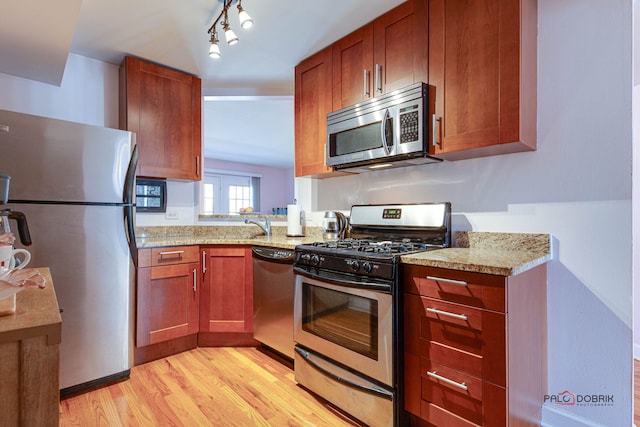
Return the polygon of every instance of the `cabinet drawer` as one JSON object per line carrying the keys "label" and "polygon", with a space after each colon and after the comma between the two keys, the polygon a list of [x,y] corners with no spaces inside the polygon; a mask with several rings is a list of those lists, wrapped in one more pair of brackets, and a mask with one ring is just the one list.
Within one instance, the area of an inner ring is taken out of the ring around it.
{"label": "cabinet drawer", "polygon": [[420,417],[436,425],[459,426],[473,426],[477,425],[498,426],[506,425],[506,389],[426,359],[422,359],[421,368],[421,389],[422,397]]}
{"label": "cabinet drawer", "polygon": [[505,277],[499,276],[428,267],[404,265],[404,291],[443,300],[502,312],[506,312],[506,298]]}
{"label": "cabinet drawer", "polygon": [[157,248],[143,249],[139,250],[138,255],[139,253],[138,267],[148,267],[165,265],[193,263],[199,262],[200,258],[199,251],[199,246],[177,246]]}
{"label": "cabinet drawer", "polygon": [[412,296],[419,299],[420,303],[410,303],[411,307],[418,307],[421,311],[419,317],[419,355],[430,360],[469,374],[501,386],[506,386],[506,321],[505,314],[480,309],[473,307],[445,302],[432,298]]}

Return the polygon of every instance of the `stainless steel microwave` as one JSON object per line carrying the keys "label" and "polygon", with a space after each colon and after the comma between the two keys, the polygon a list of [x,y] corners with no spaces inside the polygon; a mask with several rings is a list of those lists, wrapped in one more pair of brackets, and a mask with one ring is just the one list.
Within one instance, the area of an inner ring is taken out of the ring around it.
{"label": "stainless steel microwave", "polygon": [[442,160],[428,155],[429,141],[429,88],[427,84],[420,82],[392,92],[328,114],[327,119],[327,145],[326,149],[327,165],[340,169],[352,169],[356,171],[438,162]]}

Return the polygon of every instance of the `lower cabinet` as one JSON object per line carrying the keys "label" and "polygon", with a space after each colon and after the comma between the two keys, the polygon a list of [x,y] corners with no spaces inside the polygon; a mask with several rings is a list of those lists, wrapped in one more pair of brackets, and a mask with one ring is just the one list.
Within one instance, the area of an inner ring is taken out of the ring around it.
{"label": "lower cabinet", "polygon": [[536,426],[540,424],[542,401],[546,388],[545,350],[546,306],[546,266],[540,266],[516,276],[508,277],[416,266],[404,266],[404,371],[405,410],[411,415],[411,424],[415,426]]}
{"label": "lower cabinet", "polygon": [[253,338],[253,276],[251,247],[234,245],[202,246],[203,272],[203,284],[200,296],[200,320],[198,340],[198,345],[207,346],[226,346],[255,345]]}
{"label": "lower cabinet", "polygon": [[232,245],[197,246],[193,245],[143,249],[138,252],[136,319],[136,335],[134,359],[136,365],[200,346],[250,346],[259,344],[253,338],[253,279],[251,246]]}
{"label": "lower cabinet", "polygon": [[198,246],[184,246],[163,248],[143,249],[139,251],[139,267],[137,271],[137,307],[136,346],[141,347],[166,341],[198,333],[198,309],[201,280]]}

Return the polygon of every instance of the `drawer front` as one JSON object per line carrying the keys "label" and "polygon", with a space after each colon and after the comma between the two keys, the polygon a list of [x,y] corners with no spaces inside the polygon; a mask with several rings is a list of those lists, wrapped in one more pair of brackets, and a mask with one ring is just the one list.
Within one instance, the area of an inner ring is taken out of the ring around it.
{"label": "drawer front", "polygon": [[[506,314],[498,313],[458,304],[448,303],[432,298],[412,296],[420,300],[419,356],[501,386],[506,386]],[[418,307],[418,303],[412,303],[411,307]]]}
{"label": "drawer front", "polygon": [[168,247],[144,249],[139,251],[138,267],[142,267],[157,266],[177,264],[195,263],[199,262],[199,246],[174,246],[172,247]]}
{"label": "drawer front", "polygon": [[506,426],[506,389],[449,368],[426,359],[422,359],[421,368],[421,388],[422,396],[420,416],[427,421],[436,425],[457,426],[474,426],[478,425],[493,426]]}
{"label": "drawer front", "polygon": [[482,274],[419,266],[405,265],[403,275],[404,291],[443,300],[506,313],[506,293],[505,289],[506,277]]}

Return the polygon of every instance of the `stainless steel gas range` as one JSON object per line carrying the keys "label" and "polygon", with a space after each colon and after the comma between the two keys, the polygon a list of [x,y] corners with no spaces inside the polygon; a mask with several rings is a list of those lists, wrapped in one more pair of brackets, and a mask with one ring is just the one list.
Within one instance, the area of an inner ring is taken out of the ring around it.
{"label": "stainless steel gas range", "polygon": [[402,409],[402,350],[400,268],[400,255],[450,247],[451,211],[450,203],[425,203],[402,205],[353,205],[350,213],[351,237],[336,241],[296,246],[295,253],[294,338],[295,344],[295,375],[298,383],[334,404],[355,418],[372,427],[401,425]]}

